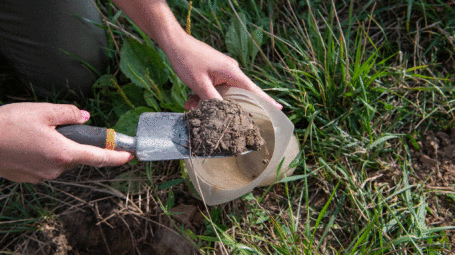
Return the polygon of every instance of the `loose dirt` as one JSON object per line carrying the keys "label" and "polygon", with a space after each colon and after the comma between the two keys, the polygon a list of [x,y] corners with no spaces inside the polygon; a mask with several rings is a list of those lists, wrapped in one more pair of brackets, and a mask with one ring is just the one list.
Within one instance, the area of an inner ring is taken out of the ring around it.
{"label": "loose dirt", "polygon": [[413,162],[414,162],[413,166],[419,180],[426,180],[427,185],[442,187],[452,187],[455,182],[455,130],[452,130],[450,133],[442,132],[435,133],[430,131],[424,136],[424,140],[417,142],[420,148],[420,151],[415,148],[412,152]]}
{"label": "loose dirt", "polygon": [[246,111],[237,103],[230,99],[224,100],[212,99],[202,102],[200,106],[184,114],[184,120],[188,122],[189,133],[191,144],[191,151],[193,155],[203,156],[224,155],[238,155],[249,150],[258,150],[265,142],[261,136],[258,128],[252,118],[252,114]]}
{"label": "loose dirt", "polygon": [[[3,238],[1,249],[12,254],[37,255],[53,254],[64,255],[83,255],[150,254],[155,255],[199,254],[195,248],[196,244],[190,239],[182,236],[179,229],[189,229],[196,235],[204,235],[207,227],[205,206],[202,202],[191,196],[188,186],[183,183],[161,190],[155,190],[154,186],[181,177],[178,167],[180,161],[153,162],[153,167],[164,170],[152,173],[153,185],[145,174],[146,164],[140,162],[133,166],[125,166],[95,169],[89,166],[79,166],[65,172],[55,182],[51,181],[47,184],[39,184],[32,187],[34,196],[41,197],[40,201],[43,205],[51,204],[55,201],[64,201],[45,217],[36,222],[26,225],[31,228],[19,238],[7,240],[6,245]],[[158,199],[170,209],[171,215],[163,211]],[[51,196],[42,194],[47,194],[49,187],[56,191]],[[25,200],[32,201],[26,193]],[[169,196],[169,189],[173,190],[172,196]],[[119,191],[129,194],[128,198]]]}
{"label": "loose dirt", "polygon": [[[191,244],[180,235],[168,218],[164,218],[163,223],[152,226],[144,218],[132,213],[122,213],[121,202],[112,200],[97,203],[94,209],[87,206],[75,209],[69,209],[58,216],[43,220],[40,224],[40,230],[33,238],[27,239],[26,243],[17,246],[16,250],[17,254],[33,254],[84,255],[140,254],[168,255],[189,254],[198,254]],[[172,213],[176,211],[178,216],[172,217],[175,222],[184,224],[188,228],[192,229],[193,233],[199,233],[204,226],[204,217],[196,205],[181,204],[171,209]]]}
{"label": "loose dirt", "polygon": [[[455,208],[454,204],[455,198],[455,129],[447,132],[435,132],[429,131],[423,136],[423,140],[417,142],[419,149],[413,148],[411,151],[414,173],[410,178],[410,184],[423,184],[426,189],[434,191],[427,201],[431,210],[438,213],[433,213],[427,216],[427,220],[436,226],[453,226],[455,223]],[[455,242],[455,237],[451,234],[452,242]]]}

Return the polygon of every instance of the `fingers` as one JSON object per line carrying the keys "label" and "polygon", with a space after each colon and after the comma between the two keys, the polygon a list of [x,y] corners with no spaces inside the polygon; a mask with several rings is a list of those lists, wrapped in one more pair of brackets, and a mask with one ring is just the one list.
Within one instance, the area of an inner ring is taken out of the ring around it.
{"label": "fingers", "polygon": [[204,101],[210,99],[217,98],[221,100],[223,100],[221,96],[215,88],[212,82],[208,76],[203,76],[203,77],[198,85],[191,88],[195,94],[196,93],[199,96],[200,100]]}
{"label": "fingers", "polygon": [[[225,82],[215,87],[211,83],[202,87],[206,87],[215,89],[216,94],[219,95],[219,94],[216,88],[222,86],[228,86],[237,87],[248,90],[259,95],[260,96],[277,107],[280,110],[282,110],[283,106],[277,102],[266,93],[259,87],[250,80],[243,72],[239,71],[237,75],[230,79],[222,79],[226,81]],[[194,92],[197,94],[189,95],[188,100],[184,106],[185,110],[190,110],[197,107],[201,99],[198,95],[200,95],[195,88]],[[205,100],[213,98],[214,97],[207,96]],[[206,95],[210,93],[205,93]]]}
{"label": "fingers", "polygon": [[216,89],[213,84],[209,77],[205,76],[201,81],[201,83],[196,86],[193,86],[192,89],[195,94],[189,96],[187,102],[185,102],[184,106],[185,110],[190,110],[197,107],[200,101],[216,98],[223,100],[221,96]]}
{"label": "fingers", "polygon": [[245,89],[257,94],[266,100],[274,105],[279,109],[282,110],[283,106],[282,105],[278,103],[272,98],[253,82],[242,72],[240,70],[238,74],[234,76],[235,78],[228,81],[228,85],[233,86],[237,86],[241,88]]}
{"label": "fingers", "polygon": [[90,117],[90,115],[87,111],[83,110],[79,110],[76,106],[67,104],[50,104],[45,113],[44,112],[45,119],[48,123],[47,124],[51,126],[63,125],[72,124],[82,124],[87,121]]}
{"label": "fingers", "polygon": [[[96,167],[115,166],[123,165],[132,159],[133,155],[128,152],[107,150],[93,146],[80,144],[67,139],[61,142],[65,144],[64,148],[71,148],[70,152],[68,151],[61,151],[60,155],[56,155],[56,163],[62,168],[67,169],[72,167],[77,164],[82,164]],[[73,124],[81,124],[85,122],[90,118],[90,114],[86,111],[80,110],[74,105],[60,104],[52,105],[47,114],[47,119],[51,126]],[[53,178],[45,178],[49,180]]]}
{"label": "fingers", "polygon": [[184,105],[185,110],[190,110],[197,107],[200,101],[200,97],[198,95],[194,94],[188,96],[188,100]]}
{"label": "fingers", "polygon": [[96,167],[115,166],[119,166],[125,164],[131,160],[135,156],[128,152],[122,151],[118,151],[103,149],[94,146],[77,144],[75,151],[78,151],[75,155],[74,163],[88,165]]}
{"label": "fingers", "polygon": [[89,112],[84,110],[80,110],[81,112],[82,117],[84,122],[88,121],[90,118],[90,114]]}
{"label": "fingers", "polygon": [[54,154],[51,159],[53,165],[45,169],[35,169],[32,174],[29,174],[24,177],[16,178],[13,176],[8,179],[15,180],[19,180],[22,182],[38,183],[45,179],[51,180],[56,178],[61,175],[65,171],[79,164],[87,165],[96,167],[119,166],[127,163],[135,156],[130,153],[123,151],[114,151],[100,148],[93,146],[80,144],[70,141],[70,143],[75,143],[70,145],[71,151],[60,150],[60,153]]}

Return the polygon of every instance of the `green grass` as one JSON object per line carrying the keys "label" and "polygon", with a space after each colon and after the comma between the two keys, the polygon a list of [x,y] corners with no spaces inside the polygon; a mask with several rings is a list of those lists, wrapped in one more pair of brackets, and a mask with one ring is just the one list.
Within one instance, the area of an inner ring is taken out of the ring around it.
{"label": "green grass", "polygon": [[[444,254],[453,249],[450,239],[455,226],[441,226],[429,221],[429,216],[440,214],[428,205],[450,198],[453,192],[437,195],[423,183],[412,182],[414,173],[410,148],[428,130],[448,130],[454,127],[455,27],[454,5],[439,1],[326,2],[320,1],[213,1],[193,2],[192,21],[192,35],[237,59],[245,73],[285,107],[283,111],[294,123],[302,149],[294,176],[270,187],[259,188],[228,205],[209,207],[205,233],[195,233],[185,228],[179,230],[204,253],[212,254],[216,251],[232,254]],[[188,90],[175,75],[164,55],[116,10],[107,3],[105,13],[110,21],[130,32],[114,29],[115,40],[110,40],[111,72],[102,76],[94,86],[95,96],[81,105],[92,112],[94,125],[113,126],[126,133],[134,132],[133,122],[141,111],[182,111]],[[19,233],[26,231],[59,204],[48,197],[46,207],[31,187],[2,181],[0,203],[4,204],[1,216],[0,233],[7,233],[4,238],[13,242]],[[187,176],[182,167],[168,175],[155,169],[156,165],[148,164],[145,173],[136,173],[135,177],[151,186],[162,211],[169,215],[174,202],[173,192]],[[181,24],[185,24],[188,5],[186,1],[168,1]],[[130,195],[131,183],[115,187],[136,203],[144,191],[141,185],[136,185],[136,195]],[[140,58],[143,53],[153,57],[150,63]],[[143,45],[131,39],[130,33],[143,40]],[[114,42],[120,47],[120,61]],[[148,70],[149,65],[160,67]]]}

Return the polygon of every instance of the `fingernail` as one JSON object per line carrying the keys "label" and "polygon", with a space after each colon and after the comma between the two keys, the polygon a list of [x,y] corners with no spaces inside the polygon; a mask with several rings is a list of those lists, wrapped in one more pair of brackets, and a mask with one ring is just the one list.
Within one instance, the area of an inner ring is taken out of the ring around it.
{"label": "fingernail", "polygon": [[128,158],[128,162],[134,159],[135,157],[136,156],[132,155]]}
{"label": "fingernail", "polygon": [[86,121],[90,118],[90,113],[88,111],[82,110],[81,111],[82,116],[85,122]]}

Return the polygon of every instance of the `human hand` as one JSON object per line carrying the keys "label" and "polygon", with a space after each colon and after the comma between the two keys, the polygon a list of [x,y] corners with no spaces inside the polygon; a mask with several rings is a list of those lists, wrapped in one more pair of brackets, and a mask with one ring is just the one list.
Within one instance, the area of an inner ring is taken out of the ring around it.
{"label": "human hand", "polygon": [[224,85],[238,87],[252,92],[257,94],[271,103],[281,110],[283,106],[278,103],[255,84],[242,72],[236,60],[214,49],[208,45],[186,34],[181,36],[181,40],[171,48],[173,50],[166,52],[176,73],[179,77],[196,95],[191,95],[185,105],[185,109],[189,110],[197,106],[200,100],[205,100],[215,98],[222,99],[215,87],[219,85]]}
{"label": "human hand", "polygon": [[83,164],[97,167],[121,165],[127,163],[132,155],[128,152],[113,151],[92,146],[79,144],[66,138],[56,130],[56,125],[82,124],[88,120],[90,116],[88,112],[79,110],[76,106],[72,105],[41,103],[16,103],[0,106],[0,176],[16,182],[23,182],[38,183],[45,179],[55,179],[64,171],[78,164]]}

